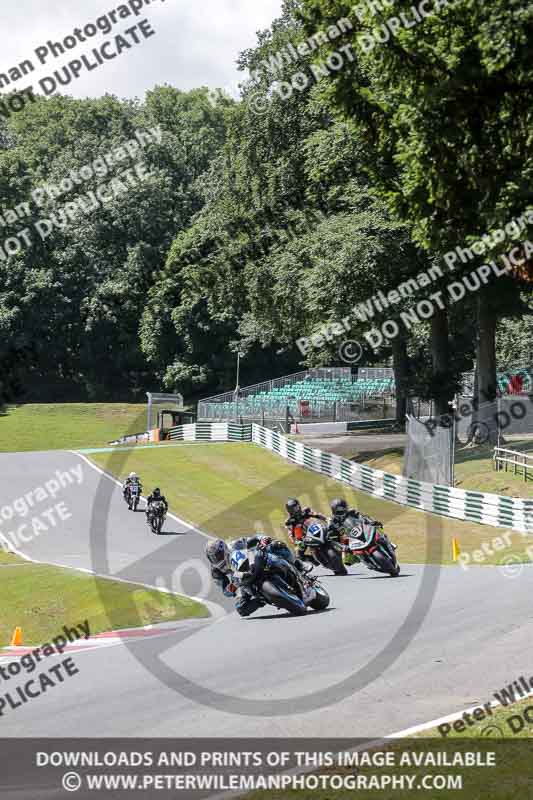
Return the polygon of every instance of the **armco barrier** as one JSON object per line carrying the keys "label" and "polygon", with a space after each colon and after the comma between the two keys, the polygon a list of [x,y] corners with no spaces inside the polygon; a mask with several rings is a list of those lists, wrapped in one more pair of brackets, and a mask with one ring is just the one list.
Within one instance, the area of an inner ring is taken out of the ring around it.
{"label": "armco barrier", "polygon": [[255,424],[243,425],[228,423],[198,423],[171,429],[171,438],[175,440],[192,441],[238,441],[251,442],[275,453],[286,460],[344,483],[371,496],[442,516],[506,528],[525,533],[533,533],[533,500],[516,498],[429,484],[376,470],[364,465],[358,464],[334,454],[311,448],[300,442],[296,442],[274,431]]}

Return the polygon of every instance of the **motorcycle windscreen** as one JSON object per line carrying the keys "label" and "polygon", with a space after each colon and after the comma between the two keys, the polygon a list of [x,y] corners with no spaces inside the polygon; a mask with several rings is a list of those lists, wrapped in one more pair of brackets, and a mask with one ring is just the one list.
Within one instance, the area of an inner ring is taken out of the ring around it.
{"label": "motorcycle windscreen", "polygon": [[238,574],[250,571],[251,567],[250,551],[239,549],[231,551],[230,558],[230,562],[232,571]]}
{"label": "motorcycle windscreen", "polygon": [[304,541],[306,544],[313,545],[319,545],[324,544],[325,540],[326,531],[325,526],[319,523],[314,523],[306,527],[306,533]]}
{"label": "motorcycle windscreen", "polygon": [[364,550],[372,544],[376,534],[376,526],[372,521],[365,519],[361,520],[354,517],[348,517],[344,523],[350,540],[350,548],[353,550]]}

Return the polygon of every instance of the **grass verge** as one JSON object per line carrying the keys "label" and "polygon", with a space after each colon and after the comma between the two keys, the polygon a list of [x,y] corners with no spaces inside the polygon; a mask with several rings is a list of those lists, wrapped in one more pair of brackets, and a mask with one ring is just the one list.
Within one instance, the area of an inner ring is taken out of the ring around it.
{"label": "grass verge", "polygon": [[[533,481],[530,477],[526,482],[521,474],[515,475],[511,467],[508,471],[495,471],[493,467],[493,447],[489,445],[481,445],[475,448],[459,446],[456,452],[455,484],[457,488],[530,499],[533,495]],[[372,468],[395,474],[402,474],[403,464],[403,448],[392,448],[387,450],[361,452],[344,456],[350,458],[359,463],[365,463]],[[509,441],[505,446],[510,449],[520,452],[533,453],[533,441],[529,440]],[[328,449],[333,450],[333,442]]]}
{"label": "grass verge", "polygon": [[[453,722],[448,723],[452,729],[446,733],[446,740],[489,738],[507,739],[528,738],[533,738],[533,697],[527,697],[520,701],[507,706],[499,706],[491,709],[489,713],[485,713],[484,719],[477,721],[470,715],[470,722],[459,715],[457,719],[457,730],[453,726]],[[443,737],[436,727],[420,734],[424,739],[435,738],[442,741]]]}
{"label": "grass verge", "polygon": [[[366,791],[384,800],[409,800],[413,798],[438,797],[444,800],[480,800],[487,797],[496,800],[513,800],[517,797],[529,798],[533,796],[533,769],[530,740],[533,735],[533,696],[508,706],[493,708],[483,720],[464,725],[464,731],[451,731],[444,739],[436,728],[426,731],[415,737],[395,741],[389,740],[382,744],[369,747],[367,756],[377,760],[369,766],[364,763],[357,770],[340,767],[323,770],[318,774],[357,778],[362,780],[383,779],[388,776],[396,782],[395,788],[359,785],[355,790]],[[345,788],[338,790],[297,790],[278,792],[256,791],[246,795],[242,800],[344,800],[354,797],[354,788]],[[425,760],[426,754],[448,759],[443,765]],[[483,766],[475,762],[469,766],[469,758],[479,758]],[[385,754],[394,762],[391,766],[384,763]],[[329,748],[325,742],[324,751]]]}
{"label": "grass verge", "polygon": [[18,626],[22,628],[24,644],[40,644],[57,635],[64,625],[72,625],[84,620],[89,620],[91,634],[117,629],[134,627],[195,617],[208,617],[207,609],[201,604],[185,597],[171,595],[135,585],[97,578],[71,570],[28,562],[10,554],[0,552],[0,646],[9,645],[14,627]]}
{"label": "grass verge", "polygon": [[[485,564],[499,564],[502,557],[516,556],[519,560],[530,561],[524,551],[527,543],[523,536],[476,523],[457,521],[418,512],[387,501],[378,500],[313,472],[291,464],[271,453],[246,443],[212,443],[93,454],[91,459],[119,479],[133,470],[140,474],[146,492],[159,485],[175,513],[209,533],[227,539],[259,531],[278,537],[284,537],[285,503],[289,495],[325,514],[329,513],[329,499],[341,495],[363,512],[383,521],[392,539],[398,544],[400,562],[452,564],[451,538],[458,537],[463,552],[475,551],[481,544],[506,535],[508,543],[505,549],[486,556]],[[427,552],[430,541],[441,541],[442,546],[429,558]]]}
{"label": "grass verge", "polygon": [[7,407],[0,415],[0,452],[13,452],[55,449],[70,449],[102,445],[129,433],[135,433],[145,429],[146,421],[146,406],[142,404],[117,403],[113,404],[73,404],[27,404]]}

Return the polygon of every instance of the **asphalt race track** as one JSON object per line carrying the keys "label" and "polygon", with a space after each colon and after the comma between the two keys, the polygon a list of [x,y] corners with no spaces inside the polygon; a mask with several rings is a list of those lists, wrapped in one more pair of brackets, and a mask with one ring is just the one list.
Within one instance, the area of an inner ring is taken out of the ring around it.
{"label": "asphalt race track", "polygon": [[[73,657],[80,672],[57,689],[0,718],[0,736],[174,736],[301,736],[376,737],[387,735],[492,699],[492,693],[522,675],[533,675],[533,665],[525,647],[533,635],[530,567],[511,579],[495,568],[426,568],[402,564],[402,576],[396,580],[374,575],[361,566],[352,567],[350,576],[323,578],[333,600],[329,611],[294,619],[269,607],[245,620],[238,617],[220,594],[209,586],[201,560],[206,537],[169,518],[162,537],[151,535],[141,513],[128,513],[117,484],[90,467],[79,455],[66,452],[0,454],[4,506],[49,481],[56,472],[83,467],[83,480],[62,488],[55,499],[39,503],[32,514],[64,501],[71,516],[22,547],[32,559],[86,569],[152,585],[165,586],[208,599],[213,615],[210,620],[184,622],[157,636],[75,653]],[[359,674],[352,692],[328,688],[347,680],[354,672]],[[434,585],[435,593],[427,613],[424,607]],[[6,534],[12,524],[3,520],[0,532]],[[58,627],[75,623],[79,620],[58,620]]]}

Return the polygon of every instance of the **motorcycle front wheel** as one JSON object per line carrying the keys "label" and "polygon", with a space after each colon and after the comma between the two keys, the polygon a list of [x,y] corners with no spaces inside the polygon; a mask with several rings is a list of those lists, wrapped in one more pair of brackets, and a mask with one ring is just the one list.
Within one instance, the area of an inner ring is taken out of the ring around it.
{"label": "motorcycle front wheel", "polygon": [[330,603],[330,599],[329,595],[323,587],[319,584],[315,584],[314,588],[315,588],[316,595],[313,601],[309,605],[312,609],[317,611],[321,611],[327,608]]}
{"label": "motorcycle front wheel", "polygon": [[266,581],[262,584],[261,591],[267,601],[271,604],[278,608],[285,610],[294,615],[301,616],[307,614],[307,609],[303,602],[298,598],[290,593],[286,590],[272,581]]}
{"label": "motorcycle front wheel", "polygon": [[327,559],[327,563],[325,566],[333,570],[334,574],[340,576],[348,575],[348,573],[343,561],[342,554],[337,551],[334,547],[330,546],[327,549],[325,554]]}
{"label": "motorcycle front wheel", "polygon": [[400,567],[396,561],[379,550],[377,550],[371,555],[376,565],[375,568],[380,572],[388,574],[392,577],[397,577],[400,573]]}

